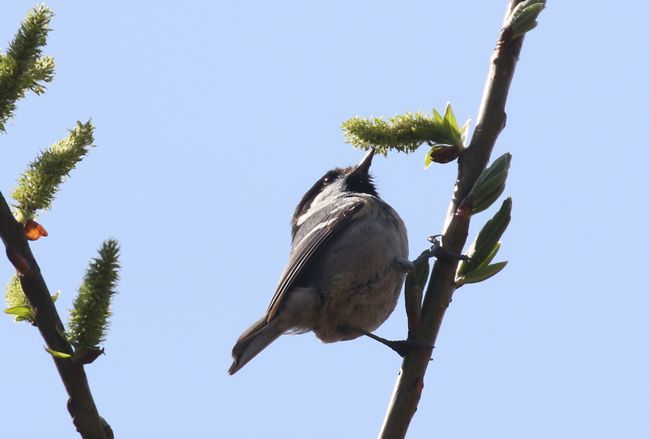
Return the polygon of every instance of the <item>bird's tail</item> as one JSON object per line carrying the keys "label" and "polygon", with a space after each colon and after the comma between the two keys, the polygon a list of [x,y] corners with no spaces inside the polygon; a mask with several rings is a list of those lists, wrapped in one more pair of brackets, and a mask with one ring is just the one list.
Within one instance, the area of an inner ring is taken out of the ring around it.
{"label": "bird's tail", "polygon": [[228,371],[230,375],[234,374],[265,348],[280,336],[283,332],[273,323],[268,323],[266,316],[255,323],[240,336],[232,350],[233,363]]}

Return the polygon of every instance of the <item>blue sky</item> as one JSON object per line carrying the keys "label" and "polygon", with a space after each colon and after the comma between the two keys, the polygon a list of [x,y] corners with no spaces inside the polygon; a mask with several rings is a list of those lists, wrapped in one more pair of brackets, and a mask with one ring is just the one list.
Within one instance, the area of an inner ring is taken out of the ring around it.
{"label": "blue sky", "polygon": [[[48,2],[56,13],[47,51],[57,59],[57,75],[45,96],[25,98],[0,141],[0,191],[8,197],[19,174],[38,151],[63,137],[76,120],[94,119],[97,145],[64,185],[52,209],[40,217],[51,236],[32,245],[50,289],[62,291],[57,306],[65,319],[88,262],[104,239],[115,236],[121,243],[123,268],[105,355],[86,369],[100,411],[121,438],[235,437],[356,438],[377,436],[400,364],[397,355],[368,339],[323,345],[312,334],[281,338],[234,377],[227,376],[231,347],[239,333],[264,313],[288,253],[290,214],[305,190],[329,168],[356,163],[363,154],[344,143],[340,125],[345,118],[441,108],[450,100],[459,120],[475,117],[506,1],[469,1],[355,2]],[[650,436],[650,358],[647,348],[650,302],[648,281],[647,171],[650,160],[644,129],[649,117],[648,4],[639,0],[621,4],[550,0],[537,28],[526,39],[508,103],[508,124],[494,151],[514,154],[506,194],[514,197],[513,220],[504,237],[500,257],[511,262],[497,278],[458,291],[444,321],[409,437],[480,438],[641,438]],[[66,395],[36,329],[0,318],[3,388],[0,400],[3,437],[76,437],[65,407]],[[422,170],[424,151],[408,156],[393,154],[372,164],[381,196],[398,210],[408,226],[412,258],[426,246],[425,237],[441,230],[455,176],[454,164]],[[16,0],[0,5],[0,42],[5,48],[32,3]],[[377,333],[391,339],[406,335],[403,302]],[[0,264],[0,277],[9,280],[13,270],[8,262]],[[492,210],[474,218],[473,236]]]}

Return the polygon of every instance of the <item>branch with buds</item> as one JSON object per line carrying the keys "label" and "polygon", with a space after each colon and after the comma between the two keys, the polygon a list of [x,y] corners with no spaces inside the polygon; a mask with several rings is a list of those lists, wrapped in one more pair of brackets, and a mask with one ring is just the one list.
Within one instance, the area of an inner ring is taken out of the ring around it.
{"label": "branch with buds", "polygon": [[[545,0],[512,0],[508,6],[504,23],[491,63],[476,126],[469,145],[465,145],[468,123],[459,127],[448,103],[443,115],[434,110],[431,116],[420,113],[410,113],[394,117],[386,121],[382,118],[365,119],[356,117],[343,123],[346,141],[362,148],[374,146],[384,154],[390,149],[410,153],[425,143],[431,147],[425,158],[425,167],[435,163],[446,163],[456,160],[458,164],[458,174],[441,239],[443,248],[452,254],[460,254],[466,242],[470,220],[473,215],[489,208],[504,191],[511,159],[511,154],[504,154],[487,167],[491,153],[506,120],[505,107],[509,89],[525,34],[537,25],[537,18],[545,5]],[[464,285],[484,281],[501,271],[508,262],[491,263],[501,246],[500,240],[510,221],[512,200],[508,197],[497,212],[485,225],[466,254],[467,258],[459,263],[459,258],[439,258],[429,272],[428,257],[416,258],[412,272],[408,275],[405,286],[406,307],[409,325],[407,339],[424,348],[410,350],[405,357],[379,437],[392,439],[404,437],[418,405],[424,385],[424,378],[442,322],[455,290]]]}
{"label": "branch with buds", "polygon": [[[105,240],[99,251],[99,256],[91,262],[74,304],[67,332],[54,305],[59,293],[51,295],[37,262],[32,253],[29,242],[49,235],[44,227],[35,221],[38,212],[50,208],[60,186],[74,168],[86,155],[94,140],[92,122],[78,122],[67,137],[41,152],[19,179],[13,195],[15,202],[13,211],[0,192],[0,236],[6,249],[7,256],[17,273],[8,283],[5,290],[6,314],[13,315],[16,322],[28,322],[37,327],[45,342],[45,350],[51,355],[68,395],[67,407],[76,428],[84,439],[112,439],[112,429],[99,414],[89,387],[84,365],[91,363],[104,351],[100,346],[106,338],[111,297],[115,294],[119,267],[119,246],[115,240]],[[44,84],[52,79],[55,64],[51,57],[42,55],[53,14],[46,6],[39,6],[30,11],[6,53],[0,54],[0,131],[4,132],[5,123],[13,114],[17,101],[29,91],[39,94],[45,91]]]}

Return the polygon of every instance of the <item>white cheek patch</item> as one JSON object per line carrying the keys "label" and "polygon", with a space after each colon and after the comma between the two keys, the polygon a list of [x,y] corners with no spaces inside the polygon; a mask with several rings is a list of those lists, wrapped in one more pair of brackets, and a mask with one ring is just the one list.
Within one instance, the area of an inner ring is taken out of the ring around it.
{"label": "white cheek patch", "polygon": [[302,224],[316,212],[327,206],[328,204],[332,203],[335,198],[332,198],[332,193],[336,190],[340,188],[341,184],[339,181],[330,185],[326,188],[320,193],[316,196],[309,206],[306,212],[297,219],[296,225],[299,226]]}

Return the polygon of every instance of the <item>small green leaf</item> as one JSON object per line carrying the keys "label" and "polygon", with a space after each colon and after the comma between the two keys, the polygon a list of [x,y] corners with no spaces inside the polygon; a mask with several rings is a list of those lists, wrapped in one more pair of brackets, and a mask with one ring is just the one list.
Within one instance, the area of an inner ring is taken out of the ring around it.
{"label": "small green leaf", "polygon": [[52,301],[54,302],[58,301],[57,300],[60,296],[60,290],[58,290],[54,293],[56,294],[51,295]]}
{"label": "small green leaf", "polygon": [[470,270],[476,270],[481,268],[489,264],[494,258],[498,252],[501,246],[501,242],[497,242],[497,243],[489,253],[477,264],[472,260],[462,260],[459,264],[457,271],[457,277],[462,277],[466,275]]}
{"label": "small green leaf", "polygon": [[33,321],[35,316],[31,307],[27,306],[15,306],[6,309],[3,311],[7,314],[15,316],[15,321],[22,321],[24,320]]}
{"label": "small green leaf", "polygon": [[488,279],[492,277],[502,270],[507,265],[507,261],[503,261],[490,265],[488,265],[473,271],[467,275],[457,278],[456,283],[457,288],[465,284],[477,283]]}
{"label": "small green leaf", "polygon": [[432,112],[434,119],[435,122],[441,125],[443,124],[443,117],[438,113],[436,109],[432,109]]}
{"label": "small green leaf", "polygon": [[425,155],[424,168],[427,169],[433,162],[431,155],[431,153],[430,152]]}
{"label": "small green leaf", "polygon": [[460,264],[457,273],[457,277],[462,277],[468,275],[475,270],[488,264],[500,248],[499,242],[509,223],[511,218],[512,202],[511,198],[506,198],[498,212],[485,224],[468,250],[467,255],[471,259]]}
{"label": "small green leaf", "polygon": [[479,269],[484,267],[491,263],[501,247],[501,243],[499,240],[490,253],[486,256],[482,262],[477,268]]}
{"label": "small green leaf", "polygon": [[445,112],[444,119],[447,124],[456,131],[460,131],[460,129],[457,122],[455,117],[450,103],[447,103],[445,108]]}
{"label": "small green leaf", "polygon": [[66,353],[53,350],[46,346],[45,345],[45,350],[54,357],[64,359],[68,359],[72,357],[72,355]]}

